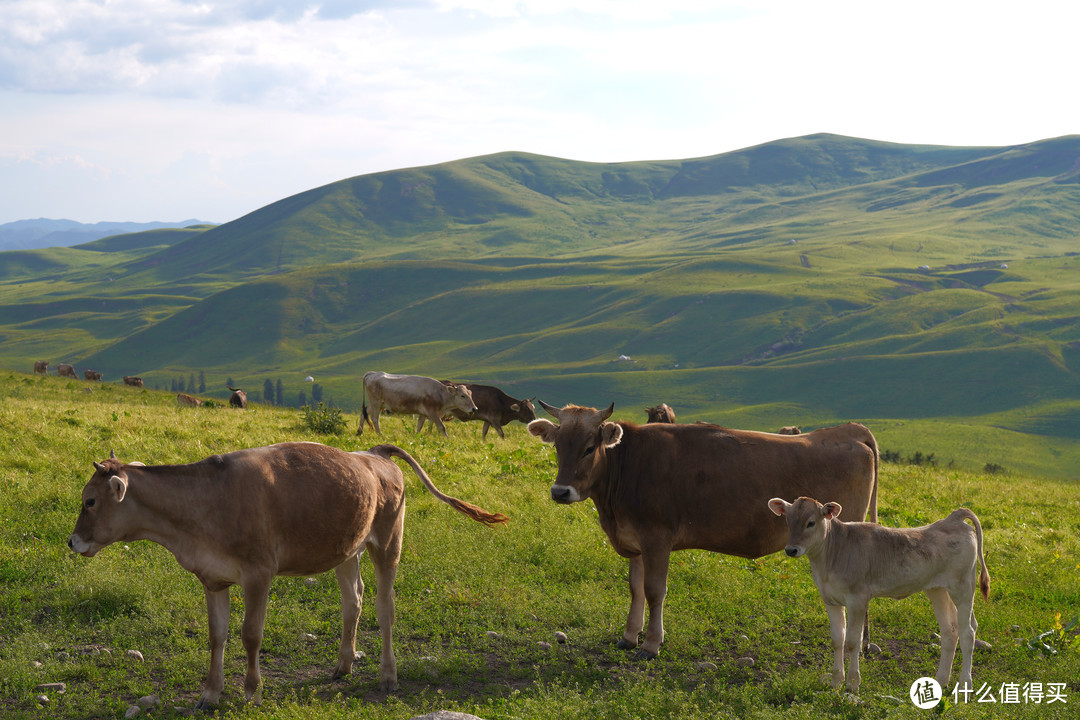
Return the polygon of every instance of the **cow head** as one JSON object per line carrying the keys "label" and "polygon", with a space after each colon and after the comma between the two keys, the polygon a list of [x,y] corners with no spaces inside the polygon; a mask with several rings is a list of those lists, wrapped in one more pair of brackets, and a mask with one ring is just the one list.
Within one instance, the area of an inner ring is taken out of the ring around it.
{"label": "cow head", "polygon": [[589,497],[598,478],[606,471],[605,462],[606,450],[617,445],[622,440],[623,430],[617,423],[607,422],[613,411],[613,404],[603,411],[572,405],[557,409],[540,401],[547,412],[558,418],[559,425],[542,418],[528,423],[528,432],[546,442],[555,444],[558,467],[556,481],[551,490],[551,497],[555,502],[566,504],[581,501]]}
{"label": "cow head", "polygon": [[536,419],[535,408],[531,397],[526,399],[518,400],[511,404],[510,409],[514,414],[515,418],[526,424]]}
{"label": "cow head", "polygon": [[95,472],[83,490],[81,510],[73,532],[68,541],[69,549],[90,558],[104,547],[123,538],[126,528],[124,508],[122,504],[127,494],[128,480],[124,465],[113,456],[102,463],[94,462]]}
{"label": "cow head", "polygon": [[809,552],[813,555],[816,548],[825,538],[829,521],[839,516],[842,508],[838,503],[830,502],[823,505],[812,498],[800,497],[794,503],[789,503],[779,498],[773,498],[767,504],[774,514],[785,518],[789,531],[789,539],[785,549],[786,554],[791,557],[798,557]]}
{"label": "cow head", "polygon": [[457,408],[466,413],[470,413],[474,412],[478,409],[475,403],[471,391],[463,384],[451,383],[446,385],[447,390],[451,398],[452,405]]}

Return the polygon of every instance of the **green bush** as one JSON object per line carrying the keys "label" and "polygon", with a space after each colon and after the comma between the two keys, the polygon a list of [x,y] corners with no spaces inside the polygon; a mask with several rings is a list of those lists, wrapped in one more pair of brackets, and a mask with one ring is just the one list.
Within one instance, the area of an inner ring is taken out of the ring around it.
{"label": "green bush", "polygon": [[313,409],[309,404],[303,408],[304,426],[316,433],[332,435],[340,434],[345,430],[347,423],[343,416],[342,411],[338,408],[327,406],[321,402]]}

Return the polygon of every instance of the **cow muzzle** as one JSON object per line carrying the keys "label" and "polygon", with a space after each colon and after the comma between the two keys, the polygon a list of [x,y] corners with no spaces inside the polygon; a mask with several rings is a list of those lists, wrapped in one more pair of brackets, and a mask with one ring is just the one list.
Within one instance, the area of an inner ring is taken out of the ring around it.
{"label": "cow muzzle", "polygon": [[563,485],[553,485],[551,489],[551,496],[553,501],[560,504],[570,504],[582,500],[576,489]]}
{"label": "cow muzzle", "polygon": [[798,557],[802,555],[804,551],[801,547],[789,545],[785,549],[786,554],[790,557]]}
{"label": "cow muzzle", "polygon": [[87,557],[91,557],[97,552],[92,549],[91,544],[82,539],[76,534],[72,534],[69,538],[68,543],[68,547],[73,551]]}

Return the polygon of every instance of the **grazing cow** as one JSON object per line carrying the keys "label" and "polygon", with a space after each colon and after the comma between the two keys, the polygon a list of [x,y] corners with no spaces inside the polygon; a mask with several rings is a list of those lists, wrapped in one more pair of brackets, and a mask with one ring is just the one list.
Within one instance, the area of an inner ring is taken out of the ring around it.
{"label": "grazing cow", "polygon": [[[494,427],[500,439],[505,437],[502,427],[515,420],[527,423],[536,419],[533,398],[516,399],[494,386],[475,384],[463,384],[469,390],[477,409],[472,412],[466,412],[456,407],[450,409],[451,416],[463,421],[483,420],[482,438],[486,439],[489,428]],[[447,386],[453,386],[454,382],[443,380],[442,383]]]}
{"label": "grazing cow", "polygon": [[144,387],[142,378],[134,376],[123,376],[123,381],[125,385],[136,387]]}
{"label": "grazing cow", "polygon": [[64,363],[62,363],[57,366],[57,375],[60,377],[69,377],[74,379],[78,379],[77,375],[72,365]]}
{"label": "grazing cow", "polygon": [[[847,690],[856,695],[860,684],[859,657],[861,626],[857,619],[863,617],[871,597],[903,598],[923,590],[931,600],[940,628],[941,652],[936,679],[942,688],[948,687],[958,639],[962,654],[961,684],[971,686],[972,655],[977,624],[973,611],[976,561],[979,567],[978,585],[984,598],[988,600],[989,578],[983,554],[983,532],[976,514],[965,508],[957,509],[946,518],[925,527],[897,529],[871,523],[839,521],[841,505],[833,501],[823,504],[804,496],[791,503],[775,497],[767,503],[772,512],[786,519],[790,537],[785,551],[790,557],[808,556],[812,574],[829,614],[834,661],[832,684],[835,689],[845,682],[844,653],[848,656]],[[965,519],[973,521],[974,529],[966,524]],[[852,619],[844,619],[846,607]]]}
{"label": "grazing cow", "polygon": [[224,649],[229,623],[229,586],[239,584],[244,592],[245,613],[241,633],[248,661],[245,683],[245,700],[258,699],[260,691],[259,651],[271,581],[275,575],[307,576],[335,569],[342,598],[342,634],[335,677],[350,673],[354,659],[356,631],[364,587],[359,570],[359,555],[368,549],[377,574],[377,616],[382,638],[380,684],[388,692],[397,688],[396,663],[390,639],[394,617],[393,584],[401,550],[404,510],[404,479],[395,457],[409,464],[432,494],[474,520],[493,526],[508,519],[441,493],[411,455],[391,444],[353,453],[315,443],[300,442],[237,451],[185,465],[142,466],[122,463],[114,457],[94,465],[96,471],[82,492],[82,509],[68,543],[72,550],[90,558],[112,542],[150,539],[166,547],[204,586],[207,603],[211,660],[199,701],[200,709],[216,704],[224,688]]}
{"label": "grazing cow", "polygon": [[608,422],[613,406],[603,411],[571,405],[558,409],[541,402],[545,410],[560,420],[558,425],[542,418],[529,423],[528,432],[556,446],[557,475],[550,494],[554,502],[566,504],[592,498],[602,527],[615,551],[630,560],[629,580],[631,603],[620,648],[636,648],[644,622],[644,608],[649,605],[649,621],[639,657],[656,657],[664,637],[662,616],[670,555],[673,550],[696,548],[754,559],[781,550],[787,541],[787,527],[767,509],[768,500],[778,494],[795,494],[809,489],[831,497],[842,497],[860,518],[868,511],[876,522],[879,453],[874,436],[861,424],[849,424],[790,437],[767,433],[727,429],[716,425]]}
{"label": "grazing cow", "polygon": [[786,435],[798,435],[802,433],[801,429],[797,426],[785,426],[780,428],[777,432],[777,434]]}
{"label": "grazing cow", "polygon": [[88,369],[84,371],[84,376],[85,380],[90,381],[101,381],[102,377],[102,373]]}
{"label": "grazing cow", "polygon": [[47,373],[49,363],[48,361],[35,361],[34,366],[34,373],[45,375]]}
{"label": "grazing cow", "polygon": [[227,388],[232,392],[229,401],[229,406],[246,410],[247,404],[247,399],[246,392],[241,389],[234,388],[227,385]]}
{"label": "grazing cow", "polygon": [[[418,414],[417,433],[422,429],[425,419],[429,420],[447,437],[447,432],[441,418],[445,414],[455,408],[467,413],[475,412],[477,408],[467,387],[453,383],[446,385],[431,377],[408,375],[397,375],[376,371],[368,371],[363,378],[362,418],[356,435],[361,435],[366,422],[371,424],[377,433],[381,435],[379,424],[380,411],[384,408],[395,414]],[[372,411],[369,417],[367,401],[370,397]]]}
{"label": "grazing cow", "polygon": [[664,402],[656,406],[646,409],[647,415],[647,423],[675,423],[675,414],[673,409]]}
{"label": "grazing cow", "polygon": [[177,393],[177,403],[183,406],[198,407],[203,405],[204,401],[186,393]]}

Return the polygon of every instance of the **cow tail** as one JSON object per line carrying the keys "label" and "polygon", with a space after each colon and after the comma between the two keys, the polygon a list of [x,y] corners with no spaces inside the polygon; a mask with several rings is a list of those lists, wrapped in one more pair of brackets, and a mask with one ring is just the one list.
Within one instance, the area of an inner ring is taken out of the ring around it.
{"label": "cow tail", "polygon": [[878,523],[878,490],[880,466],[880,458],[879,449],[875,438],[868,428],[867,433],[869,437],[868,445],[872,451],[874,456],[873,483],[872,492],[868,509],[868,518],[870,522]]}
{"label": "cow tail", "polygon": [[972,510],[965,508],[959,508],[958,511],[964,517],[972,521],[976,532],[978,557],[980,566],[979,583],[979,588],[984,600],[988,600],[990,583],[990,579],[984,557],[983,548],[983,533],[980,521]]}
{"label": "cow tail", "polygon": [[369,452],[384,458],[396,457],[408,463],[430,492],[437,498],[467,516],[478,522],[491,526],[508,523],[510,518],[498,513],[491,513],[477,506],[447,495],[438,490],[427,474],[415,459],[405,451],[395,445],[380,445],[372,448]]}
{"label": "cow tail", "polygon": [[370,423],[366,401],[366,385],[362,385],[362,412],[359,426],[356,435],[361,436],[366,422]]}

